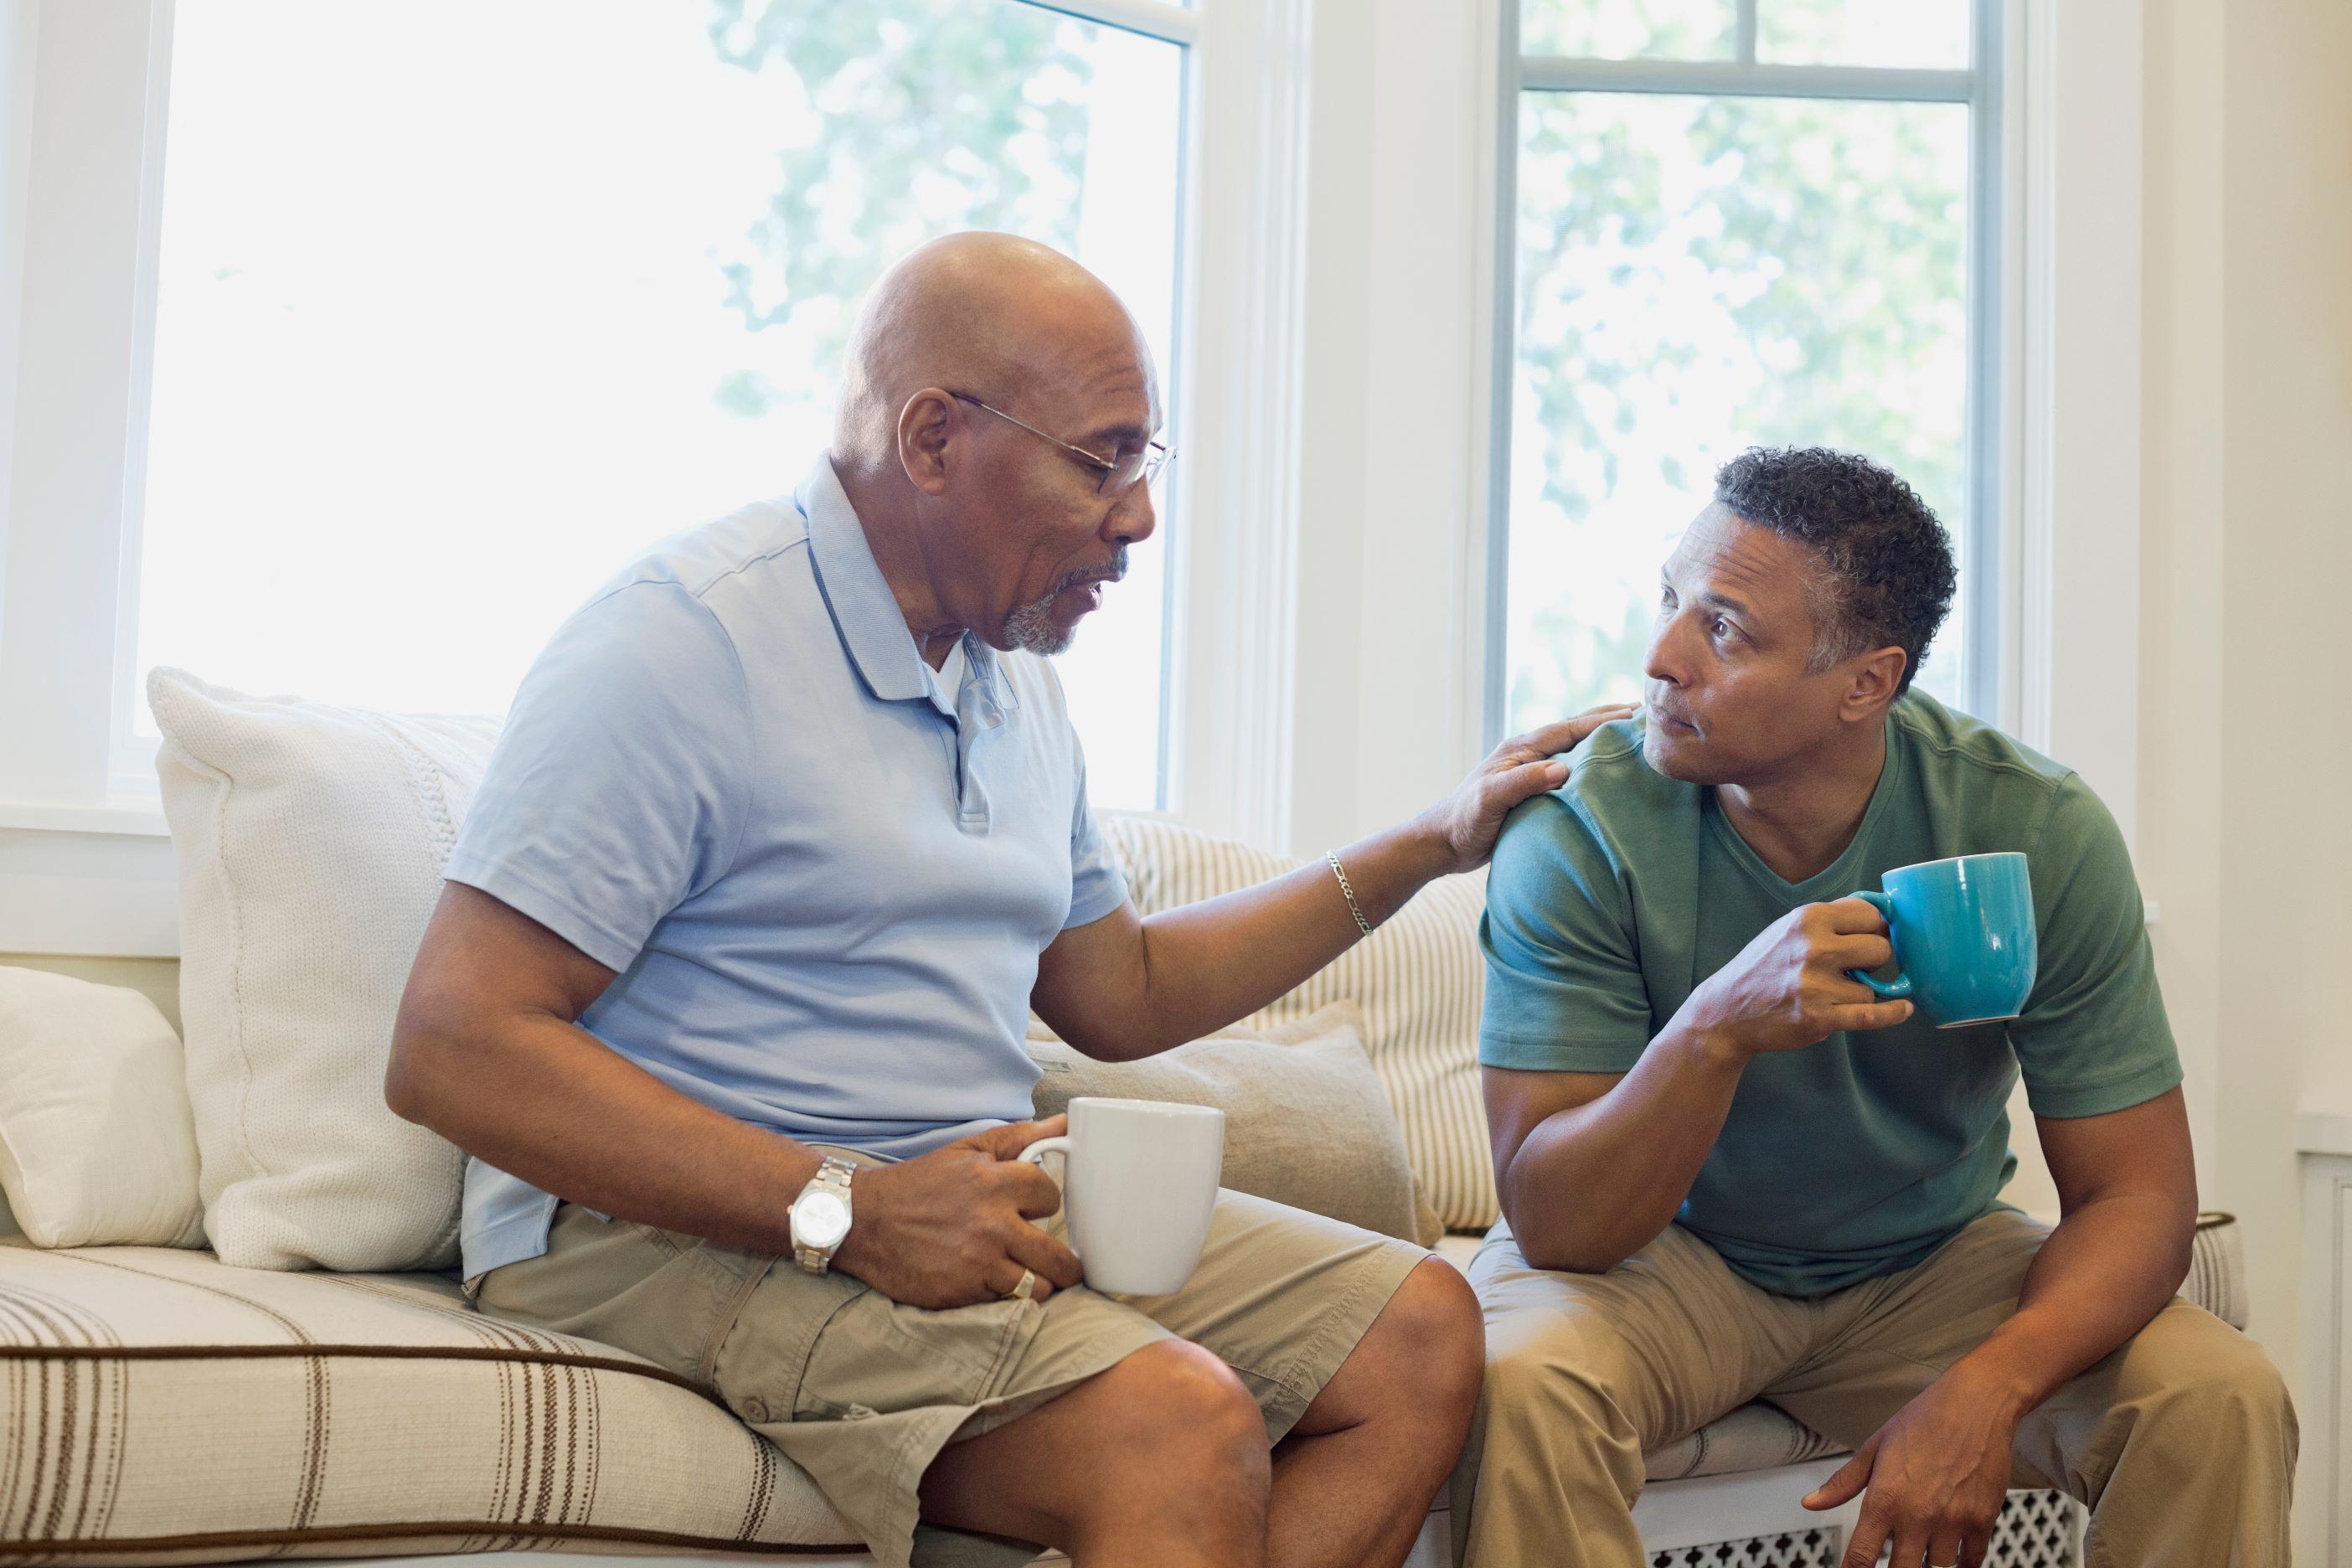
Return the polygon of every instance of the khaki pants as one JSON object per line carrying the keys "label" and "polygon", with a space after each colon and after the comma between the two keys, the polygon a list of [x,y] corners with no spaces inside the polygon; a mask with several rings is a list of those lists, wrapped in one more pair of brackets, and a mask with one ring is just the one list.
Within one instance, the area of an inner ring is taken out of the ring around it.
{"label": "khaki pants", "polygon": [[[1465,1568],[1638,1568],[1647,1561],[1630,1515],[1643,1483],[1643,1454],[1762,1396],[1823,1436],[1855,1447],[2012,1313],[2025,1273],[2048,1231],[2005,1209],[1979,1219],[1918,1267],[1809,1301],[1772,1295],[1739,1279],[1709,1247],[1676,1226],[1606,1276],[1574,1275],[1531,1268],[1499,1226],[1469,1269],[1485,1310],[1489,1364],[1481,1408],[1454,1486],[1456,1556]],[[2016,1485],[2063,1489],[2092,1509],[2085,1558],[2092,1568],[2275,1568],[2288,1563],[2288,1502],[2297,1440],[2294,1416],[2282,1380],[2257,1345],[2200,1308],[2177,1299],[2131,1341],[2062,1388],[2020,1425],[2012,1453]]]}
{"label": "khaki pants", "polygon": [[1272,1445],[1284,1437],[1355,1348],[1404,1279],[1430,1255],[1418,1247],[1244,1194],[1221,1192],[1202,1259],[1188,1284],[1171,1297],[1115,1299],[1079,1286],[1039,1302],[1003,1300],[935,1312],[893,1301],[845,1273],[809,1275],[782,1260],[626,1221],[607,1221],[574,1205],[559,1209],[546,1255],[498,1268],[480,1278],[478,1305],[498,1317],[619,1345],[705,1387],[811,1475],[885,1566],[1023,1563],[1036,1548],[919,1524],[918,1485],[941,1447],[1013,1420],[1154,1342],[1180,1336],[1216,1352],[1256,1395]]}

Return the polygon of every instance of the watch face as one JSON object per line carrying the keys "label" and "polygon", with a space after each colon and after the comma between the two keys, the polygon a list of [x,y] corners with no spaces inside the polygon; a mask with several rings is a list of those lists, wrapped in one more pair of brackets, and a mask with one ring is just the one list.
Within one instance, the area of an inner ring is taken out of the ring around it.
{"label": "watch face", "polygon": [[851,1219],[847,1205],[835,1193],[819,1191],[803,1195],[792,1210],[792,1229],[796,1242],[818,1250],[836,1247],[845,1235]]}

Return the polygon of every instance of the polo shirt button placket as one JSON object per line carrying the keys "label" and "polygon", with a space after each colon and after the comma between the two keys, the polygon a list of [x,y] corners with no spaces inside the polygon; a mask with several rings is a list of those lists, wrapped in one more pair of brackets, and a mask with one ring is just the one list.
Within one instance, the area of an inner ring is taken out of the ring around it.
{"label": "polo shirt button placket", "polygon": [[984,786],[977,774],[975,760],[979,748],[1002,721],[1002,710],[984,696],[974,701],[974,693],[968,690],[960,705],[957,725],[957,788],[960,828],[968,833],[985,834],[991,826],[990,802]]}

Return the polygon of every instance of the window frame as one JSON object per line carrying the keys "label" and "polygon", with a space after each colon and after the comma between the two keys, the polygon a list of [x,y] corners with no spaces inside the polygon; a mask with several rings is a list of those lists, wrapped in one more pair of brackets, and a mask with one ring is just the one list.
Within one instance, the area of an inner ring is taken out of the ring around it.
{"label": "window frame", "polygon": [[2017,551],[2012,529],[2011,388],[2003,372],[2011,330],[2011,216],[2005,200],[2011,160],[2001,85],[2011,63],[2003,35],[2011,0],[1970,0],[1970,63],[1966,68],[1937,69],[1779,63],[1758,58],[1759,0],[1737,0],[1735,57],[1724,60],[1607,59],[1526,54],[1520,47],[1519,22],[1525,0],[1496,0],[1498,63],[1494,130],[1493,337],[1489,369],[1482,710],[1484,741],[1490,747],[1503,737],[1508,714],[1511,413],[1517,372],[1517,158],[1524,105],[1529,93],[1577,91],[1823,100],[1958,103],[1969,108],[1966,456],[1968,492],[1961,531],[1970,582],[1964,590],[1963,707],[1997,723],[2015,725]]}
{"label": "window frame", "polygon": [[[152,770],[153,742],[134,739],[140,514],[174,0],[0,0],[0,951],[168,956],[176,951],[168,840]],[[1290,710],[1251,669],[1286,659],[1297,460],[1283,432],[1304,346],[1303,142],[1308,84],[1310,0],[1001,0],[1138,33],[1182,48],[1173,420],[1179,453],[1170,478],[1160,712],[1160,793],[1162,808],[1245,831],[1267,815],[1265,780],[1285,761]],[[1202,256],[1250,255],[1260,288]],[[1188,677],[1185,647],[1236,649]],[[1219,518],[1272,518],[1272,527],[1219,527]],[[1234,580],[1257,585],[1242,595],[1213,587]],[[1268,160],[1268,145],[1301,154]]]}
{"label": "window frame", "polygon": [[[1164,708],[1169,808],[1193,826],[1297,853],[1316,853],[1427,806],[1485,750],[1489,683],[1493,398],[1496,377],[1496,236],[1507,237],[1498,166],[1516,147],[1517,55],[1502,38],[1509,0],[1363,0],[1342,18],[1308,0],[1202,0],[1188,69],[1176,408],[1181,516],[1166,531],[1172,636]],[[2001,387],[2003,726],[2083,773],[2131,835],[2137,787],[2138,666],[2115,650],[2138,646],[2142,112],[2146,0],[2003,0]],[[169,956],[177,951],[174,867],[157,812],[108,800],[89,711],[72,700],[77,658],[113,673],[107,647],[80,637],[83,620],[112,617],[109,489],[12,461],[72,425],[49,405],[63,401],[123,423],[133,274],[96,248],[79,272],[37,268],[26,238],[97,150],[76,142],[79,126],[118,146],[125,113],[93,114],[91,61],[145,90],[152,0],[0,2],[0,952]],[[94,335],[63,334],[39,309],[64,280],[99,308]],[[1076,15],[1118,22],[1144,0],[1106,0]]]}
{"label": "window frame", "polygon": [[[0,723],[27,738],[16,765],[0,753],[0,821],[163,832],[153,768],[155,740],[135,732],[144,491],[170,87],[173,0],[94,0],[82,36],[55,0],[9,0],[0,27],[26,43],[9,53],[10,104],[23,111],[41,100],[35,38],[55,23],[93,111],[61,136],[42,126],[45,142],[87,142],[93,154],[66,172],[93,194],[81,211],[36,230],[12,226],[9,255],[28,251],[36,270],[6,304],[20,318],[28,300],[85,339],[111,335],[121,377],[77,400],[32,441],[37,493],[47,470],[90,501],[80,543],[26,569],[45,583],[72,584],[73,625],[64,626],[61,600],[13,606],[20,637],[66,650],[47,672],[61,688],[47,704],[0,679]],[[1169,0],[996,0],[1113,26],[1175,46],[1183,52],[1180,136],[1190,140],[1197,110],[1191,89],[1201,14]],[[95,258],[94,297],[61,297],[38,269],[62,254]],[[8,141],[12,196],[57,170],[26,130]],[[37,336],[28,347],[11,332],[5,384],[54,382],[57,369]],[[1195,195],[1179,156],[1178,338],[1186,327],[1181,235]],[[1155,795],[1164,806],[1170,795],[1165,681]],[[94,752],[94,710],[102,704],[107,735],[102,757]],[[1178,630],[1163,619],[1163,673]],[[38,771],[23,765],[26,753],[53,759]],[[111,630],[112,648],[100,649],[102,630]]]}

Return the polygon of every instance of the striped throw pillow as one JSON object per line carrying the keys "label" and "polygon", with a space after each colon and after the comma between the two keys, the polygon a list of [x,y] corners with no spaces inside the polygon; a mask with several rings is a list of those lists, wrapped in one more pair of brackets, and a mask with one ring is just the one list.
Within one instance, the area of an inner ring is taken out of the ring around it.
{"label": "striped throw pillow", "polygon": [[2249,1301],[2242,1232],[2235,1215],[2209,1211],[2197,1215],[2189,1270],[2179,1292],[2242,1331],[2249,1324]]}
{"label": "striped throw pillow", "polygon": [[[1433,882],[1376,931],[1302,985],[1242,1023],[1265,1029],[1299,1019],[1334,1002],[1351,1000],[1362,1009],[1364,1044],[1401,1123],[1408,1155],[1423,1194],[1449,1230],[1485,1229],[1499,1215],[1475,1054],[1484,972],[1476,936],[1486,894],[1484,871]],[[1126,869],[1135,904],[1146,915],[1249,887],[1294,869],[1300,862],[1145,814],[1104,813],[1100,825]]]}

